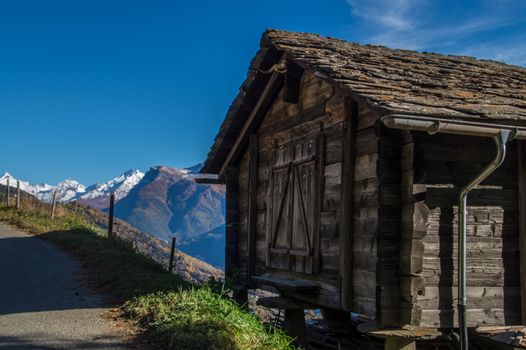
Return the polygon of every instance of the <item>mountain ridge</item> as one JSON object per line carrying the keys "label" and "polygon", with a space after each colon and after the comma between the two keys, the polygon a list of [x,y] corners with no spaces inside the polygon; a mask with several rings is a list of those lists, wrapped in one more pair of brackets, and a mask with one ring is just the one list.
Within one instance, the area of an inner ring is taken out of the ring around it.
{"label": "mountain ridge", "polygon": [[[27,182],[21,181],[21,189],[33,195],[40,200],[50,203],[56,191],[57,201],[64,204],[75,203],[104,211],[108,209],[110,193],[115,192],[115,216],[168,243],[173,236],[177,237],[178,246],[183,251],[221,268],[224,266],[224,234],[226,206],[225,201],[225,189],[220,185],[199,184],[195,180],[203,164],[197,164],[191,167],[180,169],[162,165],[154,166],[144,173],[139,170],[131,169],[104,183],[98,183],[87,187],[72,179],[66,179],[55,187],[45,184],[33,185]],[[16,178],[6,172],[0,179],[0,184],[6,184],[8,177],[10,180],[10,187],[16,187]]]}

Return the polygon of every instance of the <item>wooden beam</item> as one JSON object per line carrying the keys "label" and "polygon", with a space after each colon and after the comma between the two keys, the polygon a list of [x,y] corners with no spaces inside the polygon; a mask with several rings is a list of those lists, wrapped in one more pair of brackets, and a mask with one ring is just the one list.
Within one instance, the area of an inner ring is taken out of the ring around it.
{"label": "wooden beam", "polygon": [[284,81],[283,101],[290,103],[298,103],[299,101],[300,90],[301,82],[301,78],[304,71],[302,67],[293,62],[288,61],[287,66],[287,70],[285,74]]}
{"label": "wooden beam", "polygon": [[193,178],[196,183],[203,184],[224,184],[224,179],[220,178],[216,175],[210,174],[198,174],[193,177]]}
{"label": "wooden beam", "polygon": [[308,340],[307,329],[305,323],[305,317],[304,310],[285,309],[284,326],[286,332],[293,340],[293,344],[299,348],[308,349]]}
{"label": "wooden beam", "polygon": [[320,288],[319,284],[310,281],[284,278],[279,277],[270,275],[263,275],[261,276],[255,276],[251,278],[255,281],[262,284],[270,286],[282,291],[299,292],[318,292]]}
{"label": "wooden beam", "polygon": [[258,306],[262,306],[267,308],[280,309],[294,309],[298,310],[313,309],[319,309],[319,305],[317,305],[288,297],[280,296],[278,297],[262,297],[258,299],[256,303]]}
{"label": "wooden beam", "polygon": [[353,215],[353,201],[355,153],[356,133],[355,133],[358,110],[358,106],[356,102],[347,99],[346,104],[346,119],[344,128],[343,157],[341,175],[341,195],[340,218],[340,235],[339,239],[340,243],[340,266],[341,288],[341,308],[348,311],[352,308],[352,237]]}
{"label": "wooden beam", "polygon": [[236,168],[228,168],[226,172],[226,215],[225,244],[225,275],[231,278],[234,278],[239,265],[238,247],[239,225],[239,180],[238,182],[239,170]]}
{"label": "wooden beam", "polygon": [[525,141],[521,141],[517,140],[518,154],[518,179],[519,201],[519,240],[520,262],[520,275],[521,297],[521,309],[522,323],[526,325],[526,148]]}
{"label": "wooden beam", "polygon": [[416,343],[415,341],[411,339],[391,338],[386,338],[385,343],[384,350],[416,350]]}
{"label": "wooden beam", "polygon": [[283,83],[283,75],[275,70],[271,76],[266,86],[244,125],[222,166],[219,173],[219,177],[222,177],[232,161],[237,158],[248,141],[249,134],[256,130],[258,125],[265,115],[278,93]]}
{"label": "wooden beam", "polygon": [[314,250],[313,254],[312,273],[317,274],[321,272],[321,219],[320,214],[322,210],[322,206],[325,183],[324,168],[325,170],[325,152],[326,140],[323,128],[321,125],[320,135],[317,138],[317,164],[315,172],[315,175],[317,186],[314,193],[314,219],[313,242]]}
{"label": "wooden beam", "polygon": [[247,282],[248,286],[251,282],[251,277],[255,275],[256,253],[257,216],[257,191],[258,169],[258,134],[251,134],[249,141],[249,170],[248,217],[247,229],[248,235],[248,253]]}

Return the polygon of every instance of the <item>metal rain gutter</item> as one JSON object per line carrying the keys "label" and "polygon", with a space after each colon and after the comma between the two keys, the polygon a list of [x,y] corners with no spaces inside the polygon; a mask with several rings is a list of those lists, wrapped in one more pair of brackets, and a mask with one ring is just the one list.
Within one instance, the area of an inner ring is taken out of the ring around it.
{"label": "metal rain gutter", "polygon": [[466,273],[466,254],[467,208],[467,197],[470,191],[477,186],[500,166],[504,160],[506,155],[506,145],[510,132],[509,130],[501,130],[501,132],[493,138],[497,147],[497,153],[493,161],[484,168],[481,173],[467,184],[461,191],[459,197],[459,234],[458,241],[459,267],[458,302],[460,338],[460,350],[468,350],[468,341],[466,315],[467,300]]}
{"label": "metal rain gutter", "polygon": [[521,127],[513,127],[501,125],[437,119],[420,116],[413,116],[397,115],[391,114],[380,119],[386,127],[404,130],[421,131],[427,132],[432,135],[439,132],[444,133],[486,137],[492,137],[497,147],[497,153],[493,161],[489,164],[472,180],[466,185],[462,189],[459,196],[459,208],[458,255],[459,265],[458,298],[459,344],[461,350],[468,350],[468,340],[466,316],[467,298],[466,275],[466,265],[467,197],[470,191],[477,186],[500,166],[504,160],[506,155],[506,144],[509,139],[511,134],[513,138],[526,139],[526,129]]}
{"label": "metal rain gutter", "polygon": [[427,132],[432,135],[436,133],[445,133],[472,136],[490,137],[497,136],[501,130],[509,130],[513,139],[526,139],[526,127],[504,125],[446,119],[434,118],[419,116],[413,116],[397,114],[391,114],[381,118],[381,121],[386,127],[405,130],[420,131]]}

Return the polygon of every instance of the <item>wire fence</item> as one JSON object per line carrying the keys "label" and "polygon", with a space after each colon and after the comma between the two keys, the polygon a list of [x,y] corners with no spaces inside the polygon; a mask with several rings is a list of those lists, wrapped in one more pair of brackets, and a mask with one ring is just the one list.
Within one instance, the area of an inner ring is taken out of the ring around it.
{"label": "wire fence", "polygon": [[[62,203],[59,200],[57,191],[50,191],[48,196],[48,201],[42,200],[38,198],[33,194],[22,190],[20,181],[7,179],[9,180],[0,182],[0,206],[20,210],[31,210],[48,215],[52,219],[60,217],[66,210],[66,205],[71,210],[77,211],[81,210],[81,206]],[[111,238],[117,238],[114,232],[114,217],[115,195],[112,191],[109,197],[107,220],[106,224],[108,237]],[[175,263],[175,258],[176,240],[173,236],[170,252],[170,257],[168,261],[167,267],[170,272],[174,271]]]}

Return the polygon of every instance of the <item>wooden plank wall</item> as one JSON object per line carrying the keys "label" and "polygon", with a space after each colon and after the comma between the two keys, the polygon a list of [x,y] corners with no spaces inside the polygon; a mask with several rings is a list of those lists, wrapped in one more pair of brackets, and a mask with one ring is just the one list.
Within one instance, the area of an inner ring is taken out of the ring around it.
{"label": "wooden plank wall", "polygon": [[425,186],[415,183],[415,169],[414,158],[415,146],[412,134],[405,132],[399,132],[402,139],[401,168],[401,189],[402,213],[400,229],[400,262],[399,266],[400,280],[400,326],[411,325],[419,325],[422,315],[421,309],[417,302],[419,296],[424,294],[425,280],[422,275],[423,253],[424,247],[423,238],[427,232],[428,226],[429,210],[422,195],[422,190]]}
{"label": "wooden plank wall", "polygon": [[402,198],[401,191],[403,187],[402,175],[408,170],[404,160],[408,151],[404,145],[404,133],[397,130],[393,130],[377,126],[377,133],[380,137],[378,141],[378,159],[377,163],[378,199],[377,257],[376,276],[377,291],[376,296],[377,319],[380,327],[396,327],[400,325],[401,311],[404,307],[401,296],[403,280],[405,273],[404,255],[402,251],[403,246],[401,238],[402,222],[401,224],[402,211],[407,200]]}
{"label": "wooden plank wall", "polygon": [[[409,318],[415,325],[437,327],[451,327],[456,325],[457,270],[458,191],[484,167],[495,155],[495,147],[492,139],[441,134],[432,136],[415,132],[413,149],[414,189],[418,194],[417,202],[422,206],[421,240],[423,244],[421,257],[414,255],[415,272],[425,280],[425,289],[416,289],[416,299],[420,316]],[[478,188],[472,191],[468,198],[467,242],[468,246],[467,259],[468,310],[467,317],[469,326],[521,324],[518,197],[516,141],[508,144],[509,152],[503,165]]]}
{"label": "wooden plank wall", "polygon": [[[279,276],[316,280],[323,287],[318,296],[297,295],[297,297],[329,307],[340,308],[339,249],[339,219],[341,180],[343,125],[345,117],[345,99],[329,84],[307,71],[302,76],[298,103],[283,102],[283,90],[276,98],[257,132],[258,140],[257,221],[256,241],[255,274],[272,273]],[[272,151],[275,147],[285,144],[296,138],[318,134],[324,132],[325,151],[323,171],[324,177],[322,202],[320,214],[320,265],[319,274],[301,274],[266,268],[267,249],[266,240],[268,217],[267,209],[270,193],[270,166]],[[242,280],[246,277],[248,237],[248,212],[249,158],[247,150],[239,163],[239,250],[239,268]]]}
{"label": "wooden plank wall", "polygon": [[352,284],[353,289],[352,296],[352,311],[369,316],[376,316],[377,277],[376,272],[378,260],[378,253],[377,238],[379,226],[379,215],[380,205],[379,198],[380,184],[378,176],[379,166],[378,144],[379,140],[375,126],[377,115],[363,104],[359,104],[356,137],[356,154],[354,174],[354,214],[352,236],[352,253],[353,257]]}

